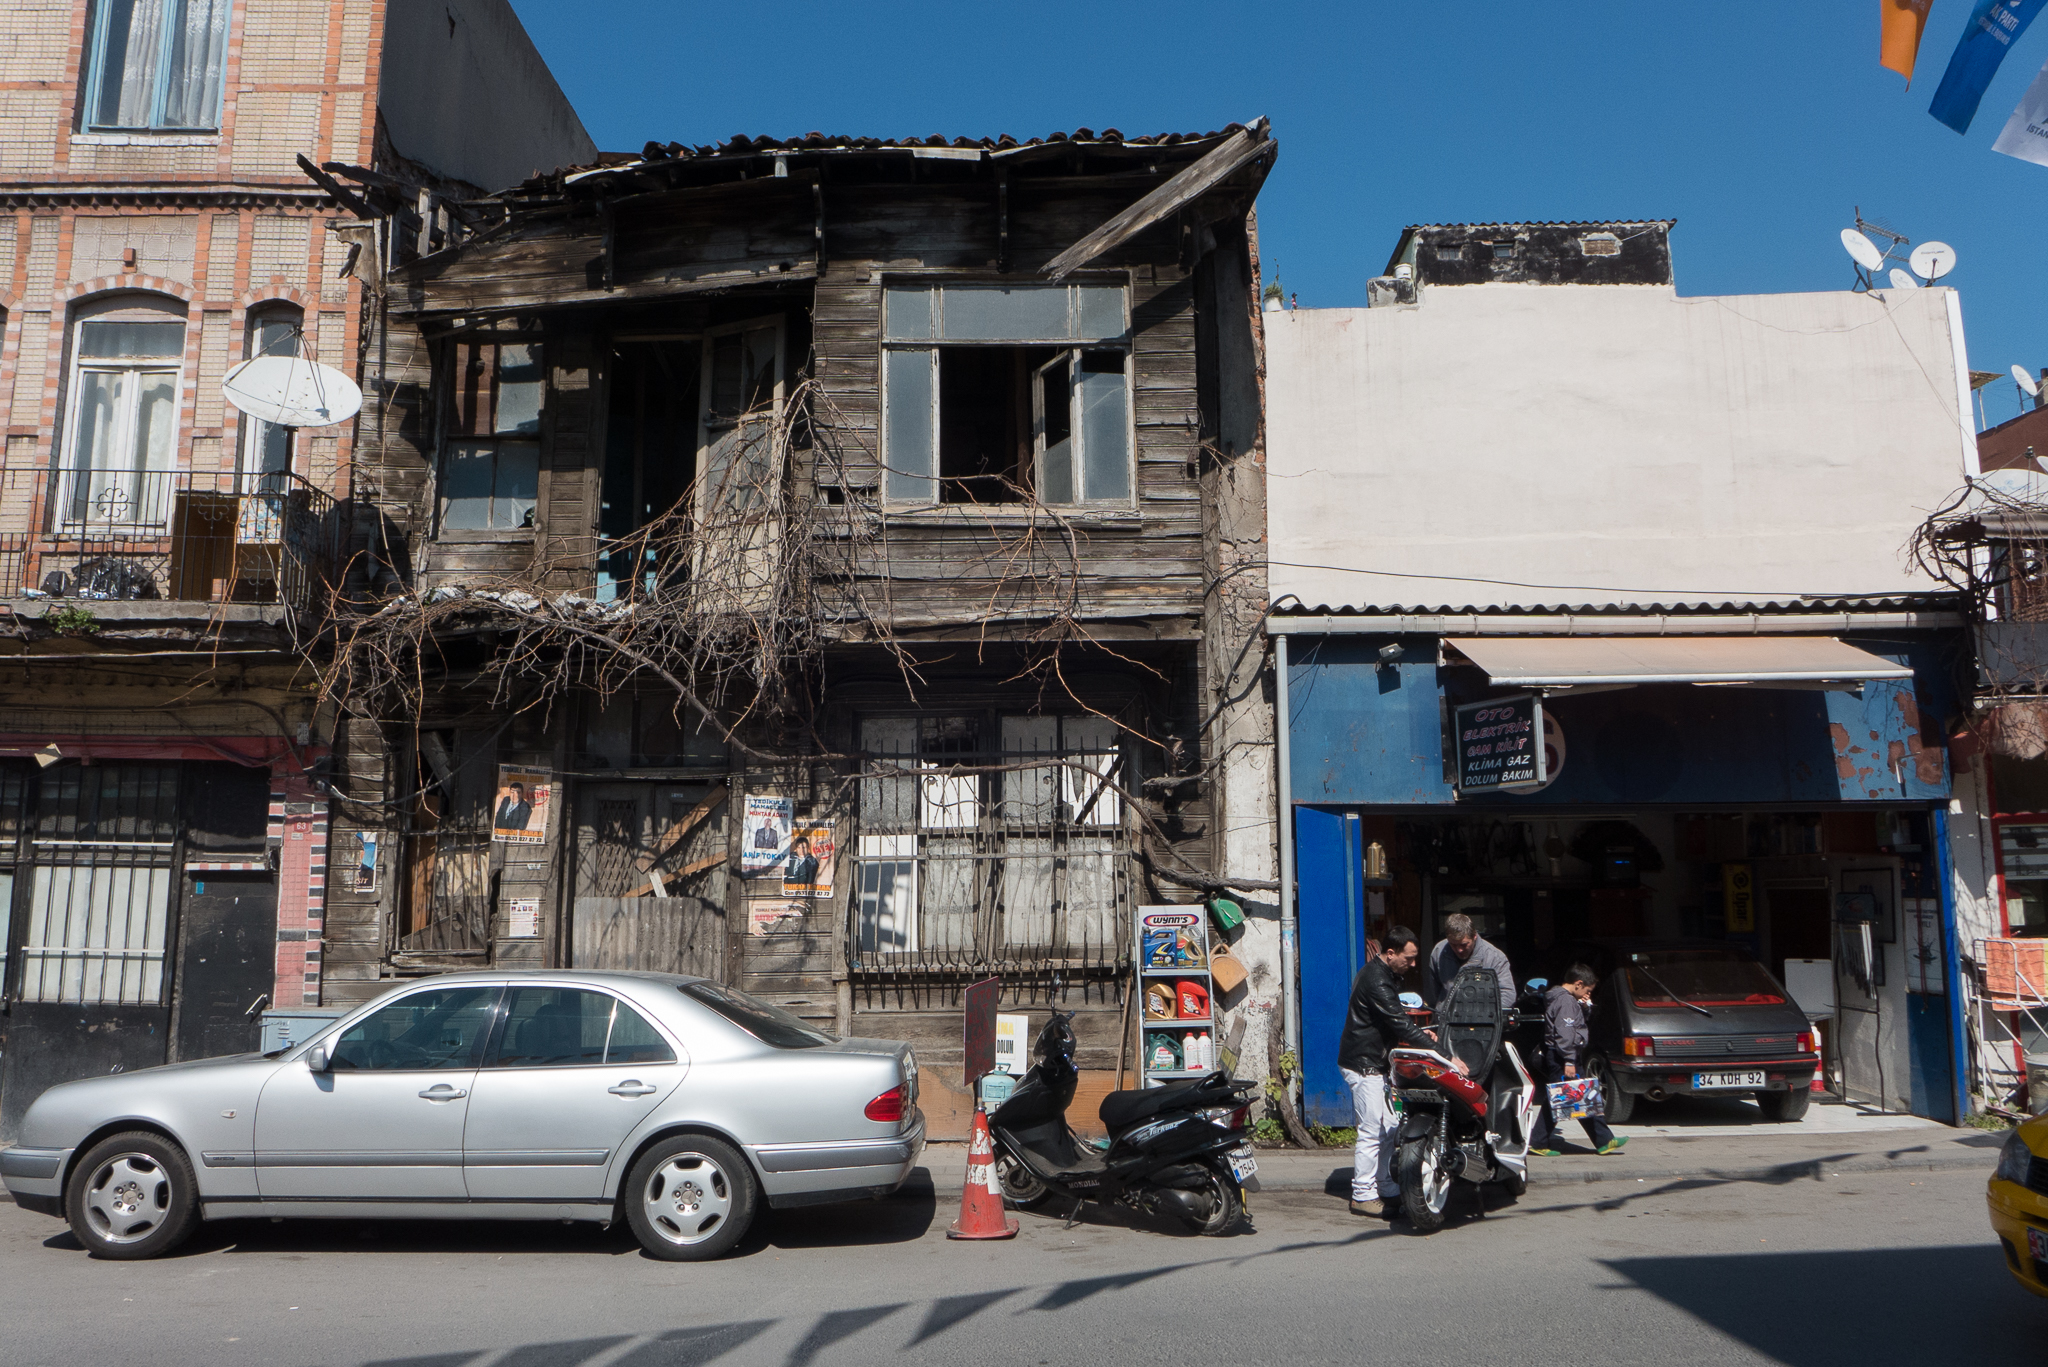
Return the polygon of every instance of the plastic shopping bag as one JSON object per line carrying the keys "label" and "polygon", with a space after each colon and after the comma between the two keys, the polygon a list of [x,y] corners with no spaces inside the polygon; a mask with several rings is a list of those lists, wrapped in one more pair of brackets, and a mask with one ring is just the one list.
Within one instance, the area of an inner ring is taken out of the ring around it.
{"label": "plastic shopping bag", "polygon": [[1554,1082],[1548,1085],[1547,1091],[1554,1120],[1558,1122],[1605,1115],[1599,1079],[1595,1077]]}

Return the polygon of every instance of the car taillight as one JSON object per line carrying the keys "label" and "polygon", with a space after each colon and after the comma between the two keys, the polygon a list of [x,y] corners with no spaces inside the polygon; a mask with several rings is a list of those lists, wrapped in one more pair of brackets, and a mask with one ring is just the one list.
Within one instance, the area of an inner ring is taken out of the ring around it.
{"label": "car taillight", "polygon": [[904,1087],[900,1085],[879,1095],[868,1103],[864,1111],[865,1117],[871,1121],[896,1123],[903,1119],[905,1104]]}
{"label": "car taillight", "polygon": [[1623,1053],[1630,1057],[1649,1057],[1654,1055],[1654,1042],[1651,1036],[1626,1036],[1623,1040]]}
{"label": "car taillight", "polygon": [[1802,1032],[1796,1037],[1796,1053],[1811,1053],[1818,1052],[1814,1035]]}

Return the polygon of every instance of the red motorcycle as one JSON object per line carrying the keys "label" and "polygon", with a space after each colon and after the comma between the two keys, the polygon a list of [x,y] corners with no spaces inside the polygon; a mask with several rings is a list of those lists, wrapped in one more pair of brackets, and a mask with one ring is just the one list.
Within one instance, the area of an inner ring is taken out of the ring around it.
{"label": "red motorcycle", "polygon": [[1434,1017],[1439,1049],[1396,1047],[1390,1055],[1390,1084],[1398,1096],[1402,1117],[1394,1170],[1404,1214],[1418,1232],[1431,1232],[1444,1225],[1453,1183],[1499,1184],[1518,1197],[1526,1188],[1528,1152],[1538,1103],[1536,1084],[1506,1034],[1513,1012],[1500,1007],[1496,975],[1491,970],[1469,967],[1461,971]]}

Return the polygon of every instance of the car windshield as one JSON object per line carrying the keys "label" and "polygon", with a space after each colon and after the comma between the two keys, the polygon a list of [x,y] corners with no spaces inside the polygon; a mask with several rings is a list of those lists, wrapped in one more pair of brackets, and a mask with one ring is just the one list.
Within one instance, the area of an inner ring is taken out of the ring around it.
{"label": "car windshield", "polygon": [[1680,1009],[1680,1002],[1698,1006],[1783,1005],[1786,1000],[1783,990],[1760,964],[1750,960],[1710,950],[1694,951],[1665,951],[1631,954],[1626,971],[1630,998],[1638,1007]]}
{"label": "car windshield", "polygon": [[706,981],[694,981],[677,985],[683,995],[708,1007],[769,1045],[786,1049],[814,1048],[833,1043],[832,1037],[811,1027],[792,1014],[728,987]]}

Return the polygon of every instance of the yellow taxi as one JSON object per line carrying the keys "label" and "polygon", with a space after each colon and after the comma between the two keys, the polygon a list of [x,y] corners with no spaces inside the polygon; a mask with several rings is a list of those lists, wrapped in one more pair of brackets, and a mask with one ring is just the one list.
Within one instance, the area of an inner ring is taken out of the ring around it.
{"label": "yellow taxi", "polygon": [[2048,1114],[2023,1123],[2008,1135],[1986,1193],[1993,1227],[2001,1242],[2007,1265],[2021,1285],[2037,1295],[2048,1297]]}

